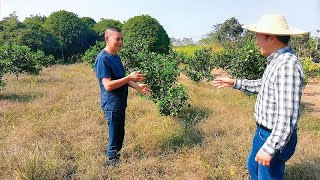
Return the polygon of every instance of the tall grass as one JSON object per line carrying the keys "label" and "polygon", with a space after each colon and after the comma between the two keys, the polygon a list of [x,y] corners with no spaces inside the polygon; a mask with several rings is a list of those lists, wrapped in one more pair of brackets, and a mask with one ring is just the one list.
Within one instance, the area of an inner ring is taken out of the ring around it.
{"label": "tall grass", "polygon": [[[23,75],[18,81],[11,75],[6,76],[7,82],[6,89],[0,92],[0,179],[248,179],[245,164],[255,126],[253,115],[254,98],[230,89],[221,90],[214,88],[208,84],[191,82],[184,74],[179,77],[179,82],[184,84],[190,96],[190,107],[186,107],[181,115],[175,118],[160,116],[157,111],[155,104],[138,96],[135,91],[130,90],[127,111],[125,144],[122,152],[121,163],[119,167],[113,168],[106,167],[105,147],[108,139],[107,134],[107,126],[99,105],[99,89],[92,68],[83,64],[59,65],[46,69],[38,76]],[[300,120],[299,141],[296,153],[288,163],[286,179],[317,179],[320,175],[320,147],[319,118],[305,109]]]}

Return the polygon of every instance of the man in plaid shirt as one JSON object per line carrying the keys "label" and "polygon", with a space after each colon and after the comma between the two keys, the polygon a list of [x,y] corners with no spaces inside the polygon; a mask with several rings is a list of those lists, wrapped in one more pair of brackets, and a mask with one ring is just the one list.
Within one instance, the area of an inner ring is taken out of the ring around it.
{"label": "man in plaid shirt", "polygon": [[292,49],[288,45],[290,35],[297,34],[303,34],[303,31],[289,27],[285,18],[280,15],[265,15],[260,20],[258,24],[254,25],[247,25],[242,27],[256,33],[256,43],[260,50],[260,53],[267,58],[267,65],[262,78],[257,80],[218,78],[213,81],[214,86],[220,87],[232,87],[239,90],[251,93],[258,93],[255,106],[255,116],[257,127],[253,140],[251,152],[248,158],[247,167],[250,173],[251,179],[283,179],[285,167],[285,163],[294,153],[297,142],[297,123],[300,113],[300,106],[303,84],[303,73],[301,65],[297,58],[293,53]]}

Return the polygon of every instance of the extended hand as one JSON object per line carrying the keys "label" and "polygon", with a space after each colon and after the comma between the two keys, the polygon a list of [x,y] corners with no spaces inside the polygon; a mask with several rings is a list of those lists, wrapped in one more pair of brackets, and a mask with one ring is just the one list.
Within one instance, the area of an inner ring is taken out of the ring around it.
{"label": "extended hand", "polygon": [[133,72],[128,75],[131,81],[138,82],[145,80],[144,79],[144,75],[139,71],[135,71]]}
{"label": "extended hand", "polygon": [[212,85],[219,88],[228,87],[233,87],[233,86],[235,82],[235,80],[230,78],[217,78],[211,82]]}
{"label": "extended hand", "polygon": [[260,149],[257,154],[255,158],[255,162],[256,161],[260,164],[264,166],[270,167],[268,166],[270,166],[270,162],[272,158],[271,156],[261,149]]}
{"label": "extended hand", "polygon": [[150,95],[152,91],[151,90],[146,84],[138,84],[137,90],[142,94],[146,95]]}

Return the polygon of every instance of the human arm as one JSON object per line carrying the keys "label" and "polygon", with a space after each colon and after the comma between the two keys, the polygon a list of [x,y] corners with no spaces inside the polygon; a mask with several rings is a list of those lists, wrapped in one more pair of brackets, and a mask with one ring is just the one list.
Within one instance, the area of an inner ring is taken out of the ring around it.
{"label": "human arm", "polygon": [[151,89],[145,84],[142,84],[131,81],[129,81],[128,84],[129,86],[135,89],[139,92],[144,95],[149,95],[151,93]]}
{"label": "human arm", "polygon": [[239,90],[250,93],[255,93],[259,92],[261,85],[261,79],[255,80],[240,79],[222,78],[217,78],[211,83],[215,86],[219,88],[228,87],[232,87]]}
{"label": "human arm", "polygon": [[144,78],[143,74],[142,74],[138,71],[136,71],[129,74],[129,75],[119,79],[115,80],[111,80],[111,78],[102,78],[102,83],[106,91],[111,91],[131,82],[138,82],[143,80]]}
{"label": "human arm", "polygon": [[262,79],[253,80],[243,79],[236,79],[233,88],[236,89],[240,90],[247,93],[258,93],[260,90],[262,83]]}

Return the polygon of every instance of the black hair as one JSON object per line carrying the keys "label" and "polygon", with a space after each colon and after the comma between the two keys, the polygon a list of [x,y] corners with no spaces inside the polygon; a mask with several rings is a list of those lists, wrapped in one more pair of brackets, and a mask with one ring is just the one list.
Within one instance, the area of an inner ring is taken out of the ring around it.
{"label": "black hair", "polygon": [[106,29],[114,32],[121,32],[121,29],[120,29],[116,27],[112,27],[114,26],[108,28]]}
{"label": "black hair", "polygon": [[284,43],[284,44],[288,45],[288,44],[290,40],[290,36],[289,35],[286,35],[282,36],[276,36],[280,42]]}

